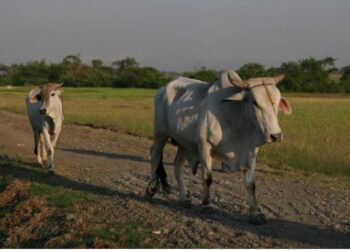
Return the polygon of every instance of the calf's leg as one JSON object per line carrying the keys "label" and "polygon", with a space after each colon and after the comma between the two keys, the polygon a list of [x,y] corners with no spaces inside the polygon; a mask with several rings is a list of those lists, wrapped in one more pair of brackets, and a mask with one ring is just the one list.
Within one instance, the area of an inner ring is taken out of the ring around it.
{"label": "calf's leg", "polygon": [[38,131],[34,131],[34,154],[35,154],[37,158],[37,162],[40,164],[42,164],[43,163],[40,151],[40,133]]}
{"label": "calf's leg", "polygon": [[54,156],[54,149],[52,145],[51,140],[48,129],[46,128],[43,129],[43,134],[46,148],[49,159],[48,158],[48,163],[49,171],[53,172],[55,171]]}
{"label": "calf's leg", "polygon": [[40,151],[41,153],[42,161],[45,162],[47,162],[47,154],[45,146],[44,136],[43,133],[40,133],[40,139],[39,143],[40,145],[39,149],[42,151]]}
{"label": "calf's leg", "polygon": [[52,146],[55,148],[56,148],[60,135],[61,131],[60,128],[54,135],[52,142]]}

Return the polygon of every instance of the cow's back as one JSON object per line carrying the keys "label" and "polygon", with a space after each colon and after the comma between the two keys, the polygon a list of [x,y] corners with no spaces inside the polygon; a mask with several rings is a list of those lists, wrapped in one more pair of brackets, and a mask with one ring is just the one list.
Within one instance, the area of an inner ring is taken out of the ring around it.
{"label": "cow's back", "polygon": [[192,147],[195,142],[201,103],[206,96],[207,96],[208,90],[211,84],[196,80],[182,77],[176,79],[160,89],[155,98],[155,136],[162,135],[171,137],[179,144],[185,147]]}

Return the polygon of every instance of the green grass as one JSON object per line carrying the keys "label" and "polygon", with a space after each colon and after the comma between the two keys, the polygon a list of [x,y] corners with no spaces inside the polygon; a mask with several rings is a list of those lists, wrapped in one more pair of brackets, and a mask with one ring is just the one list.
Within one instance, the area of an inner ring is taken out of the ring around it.
{"label": "green grass", "polygon": [[[350,177],[350,119],[350,96],[346,95],[308,94],[286,94],[287,98],[291,102],[293,109],[293,114],[289,116],[280,115],[280,124],[284,132],[285,138],[283,142],[263,147],[258,157],[259,162],[265,163],[275,169],[293,169],[301,173],[311,174],[315,173],[339,178]],[[123,132],[151,138],[153,133],[153,97],[157,90],[141,89],[82,88],[65,88],[64,97],[64,111],[66,122],[90,125],[111,129]],[[25,104],[24,99],[30,87],[12,89],[0,88],[0,108],[25,115]]]}
{"label": "green grass", "polygon": [[93,240],[98,239],[112,242],[117,243],[118,247],[129,248],[144,248],[143,240],[150,234],[150,230],[144,230],[142,223],[135,221],[130,221],[124,224],[115,224],[102,227],[98,227],[94,228],[87,232],[83,238],[87,245],[90,245]]}
{"label": "green grass", "polygon": [[[101,88],[65,88],[63,96],[63,105],[65,120],[69,122],[86,125],[92,125],[105,128],[109,128],[129,133],[148,137],[152,134],[153,106],[153,97],[157,90],[143,89],[123,89]],[[25,103],[25,97],[30,88],[25,86],[24,88],[16,88],[12,89],[0,88],[0,109],[4,109],[15,113],[26,114]]]}
{"label": "green grass", "polygon": [[[54,184],[53,185],[41,183],[41,178],[45,178],[46,181],[52,181],[52,183],[55,183],[56,175],[49,175],[45,174],[42,170],[35,171],[31,170],[31,166],[21,161],[20,159],[12,158],[7,155],[0,152],[0,164],[3,169],[5,174],[0,175],[0,192],[4,190],[8,184],[12,182],[16,178],[22,179],[33,182],[28,190],[30,195],[43,197],[47,199],[49,205],[54,207],[66,209],[67,208],[71,208],[74,203],[77,204],[88,203],[95,202],[94,195],[87,192],[73,190],[57,186]],[[5,173],[9,171],[14,174],[13,175]],[[28,169],[28,173],[24,172]]]}
{"label": "green grass", "polygon": [[349,119],[350,111],[350,98],[303,98],[297,97],[293,98],[289,98],[295,111],[291,117],[281,116],[281,125],[285,134],[285,140],[281,143],[262,148],[263,156],[264,161],[269,163],[274,167],[290,166],[303,172],[310,173],[315,172],[330,176],[346,176],[350,177],[350,156],[348,153],[350,150],[350,123]]}
{"label": "green grass", "polygon": [[5,176],[0,176],[0,192],[2,192],[14,179],[12,175],[3,175]]}
{"label": "green grass", "polygon": [[92,196],[87,193],[79,191],[73,191],[45,184],[32,184],[29,190],[29,193],[34,196],[46,197],[49,205],[54,207],[61,208],[71,208],[74,203],[85,203],[93,201]]}

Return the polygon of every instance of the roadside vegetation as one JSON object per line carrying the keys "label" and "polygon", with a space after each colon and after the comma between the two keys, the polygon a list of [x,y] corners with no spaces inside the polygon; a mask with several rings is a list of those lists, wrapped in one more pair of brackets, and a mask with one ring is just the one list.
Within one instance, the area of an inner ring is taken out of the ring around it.
{"label": "roadside vegetation", "polygon": [[[50,63],[44,60],[36,60],[23,63],[8,65],[0,64],[0,85],[13,85],[17,86],[30,85],[37,85],[49,82],[64,82],[66,87],[106,87],[129,88],[158,88],[180,75],[208,82],[216,81],[218,73],[221,69],[209,69],[205,67],[198,68],[187,72],[165,72],[153,67],[146,66],[142,66],[137,62],[135,58],[129,57],[112,62],[108,65],[100,59],[95,59],[88,63],[84,63],[79,55],[69,55],[62,59],[62,61],[57,63]],[[261,64],[252,62],[241,66],[236,70],[241,77],[245,79],[252,77],[269,76],[284,74],[285,78],[280,85],[280,89],[284,91],[293,92],[328,93],[350,93],[350,65],[338,69],[335,65],[336,58],[329,57],[318,59],[311,57],[293,61],[284,62],[278,67],[267,67]]]}

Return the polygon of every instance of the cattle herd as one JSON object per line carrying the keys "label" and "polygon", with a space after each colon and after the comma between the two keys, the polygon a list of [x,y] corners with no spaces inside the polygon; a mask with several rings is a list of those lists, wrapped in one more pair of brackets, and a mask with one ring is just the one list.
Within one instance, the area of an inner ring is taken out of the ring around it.
{"label": "cattle herd", "polygon": [[[177,147],[177,152],[174,162],[175,175],[179,188],[179,201],[184,204],[191,203],[191,198],[185,187],[183,179],[183,167],[186,160],[195,175],[200,164],[203,183],[202,203],[205,208],[210,207],[210,186],[213,180],[212,169],[212,159],[215,158],[222,162],[223,167],[233,170],[244,170],[244,181],[248,194],[250,221],[255,224],[265,224],[265,218],[258,206],[255,195],[255,171],[256,159],[259,147],[265,144],[282,140],[283,136],[277,117],[278,111],[287,114],[292,114],[292,108],[286,99],[282,97],[276,85],[282,80],[284,76],[252,78],[243,81],[235,71],[222,71],[217,81],[213,83],[209,83],[182,77],[176,79],[159,89],[155,97],[154,141],[150,150],[151,158],[151,177],[144,196],[151,198],[162,187],[163,191],[168,191],[167,175],[162,162],[163,148],[170,139]],[[48,163],[49,171],[55,172],[54,155],[54,150],[59,138],[64,117],[62,111],[61,88],[63,84],[51,83],[42,85],[31,90],[26,98],[27,112],[32,128],[34,136],[34,152],[39,164]]]}

